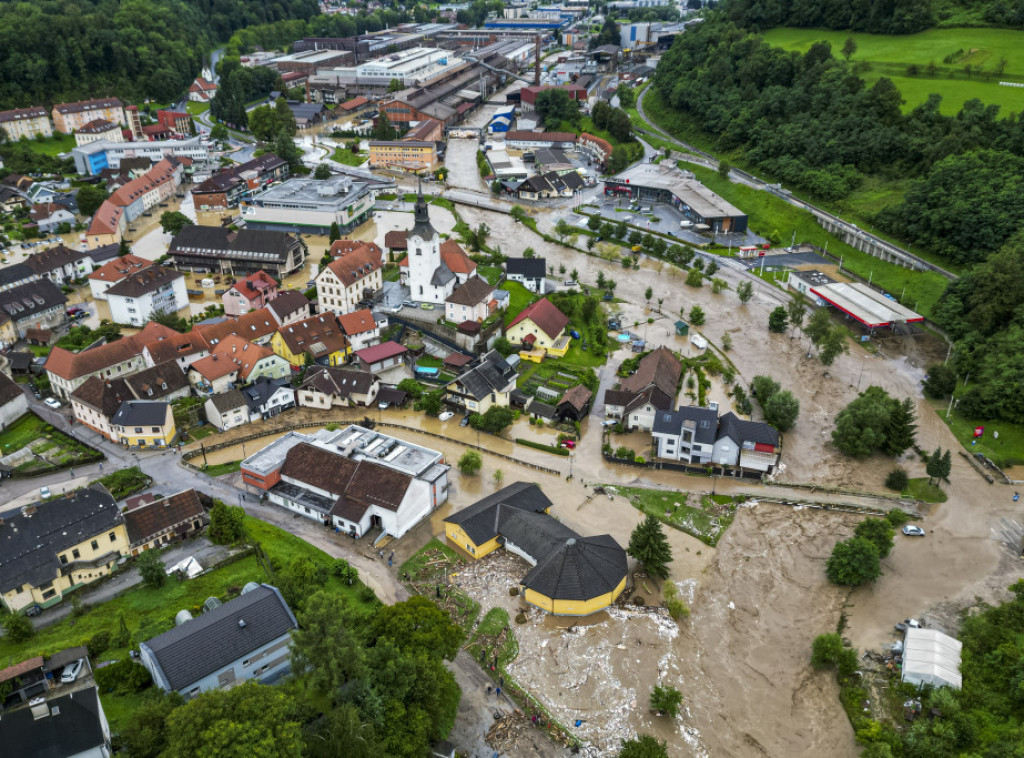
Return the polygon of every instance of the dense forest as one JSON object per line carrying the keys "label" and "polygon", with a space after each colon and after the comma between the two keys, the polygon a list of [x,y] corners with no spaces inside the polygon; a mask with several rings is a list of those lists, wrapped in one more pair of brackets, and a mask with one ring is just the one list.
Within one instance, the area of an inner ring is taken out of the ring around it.
{"label": "dense forest", "polygon": [[739,25],[757,30],[780,26],[812,27],[886,34],[904,34],[916,32],[931,27],[934,23],[933,8],[930,0],[819,0],[730,0],[725,7],[730,18]]}
{"label": "dense forest", "polygon": [[200,70],[203,54],[241,28],[291,18],[307,19],[319,13],[316,0],[276,0],[272,2],[250,2],[243,0],[35,0],[29,2],[0,1],[0,108],[11,108],[112,95],[135,101],[151,98],[164,103],[180,96]]}

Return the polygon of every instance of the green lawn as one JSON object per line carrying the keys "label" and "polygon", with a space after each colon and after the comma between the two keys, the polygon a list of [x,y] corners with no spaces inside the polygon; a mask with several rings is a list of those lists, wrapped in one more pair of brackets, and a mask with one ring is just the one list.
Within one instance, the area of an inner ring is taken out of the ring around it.
{"label": "green lawn", "polygon": [[[191,580],[181,582],[172,578],[160,588],[135,587],[107,602],[96,606],[77,618],[68,617],[39,631],[31,640],[15,644],[0,638],[0,663],[17,662],[36,655],[50,655],[65,648],[83,644],[99,631],[114,632],[122,614],[136,644],[166,631],[174,626],[174,616],[179,610],[188,609],[196,616],[201,613],[202,605],[208,597],[215,596],[225,599],[235,596],[248,581],[264,582],[270,579],[251,554],[239,560]],[[308,557],[320,565],[328,565],[334,560],[321,550],[278,528],[252,518],[246,518],[246,527],[252,538],[260,543],[275,565],[288,566],[295,558]],[[359,599],[358,593],[361,583],[350,586],[331,576],[323,588],[346,595],[351,606],[368,612],[374,605]],[[128,649],[108,649],[96,656],[97,661],[127,657]]]}
{"label": "green lawn", "polygon": [[[933,407],[950,428],[955,436],[969,453],[981,452],[1002,468],[1024,463],[1024,425],[1018,425],[1009,422],[967,418],[954,411],[946,421],[948,401],[932,401]],[[976,440],[973,436],[974,429],[979,426],[985,426],[984,434]],[[998,439],[994,436],[997,431]]]}
{"label": "green lawn", "polygon": [[[1024,32],[1007,29],[981,28],[959,28],[931,29],[917,34],[891,36],[808,29],[776,28],[763,34],[768,43],[788,49],[806,52],[814,42],[824,40],[830,43],[837,58],[846,39],[852,36],[859,47],[851,59],[852,63],[867,62],[871,67],[862,74],[866,81],[872,82],[883,76],[891,78],[904,96],[906,111],[924,102],[932,92],[943,96],[942,112],[953,115],[967,99],[978,98],[984,102],[1000,105],[1003,116],[1024,111],[1024,88],[998,86],[999,81],[1024,81]],[[974,67],[982,66],[983,75],[972,74],[969,79],[964,69],[968,64]],[[1004,72],[1000,76],[994,72],[1002,59],[1006,61]],[[907,69],[914,64],[920,69],[919,75],[909,75]],[[930,62],[936,66],[934,77],[926,72]],[[948,63],[944,62],[948,55],[954,58]]]}
{"label": "green lawn", "polygon": [[352,153],[348,148],[336,148],[331,156],[333,160],[344,165],[357,167],[365,163],[368,158],[368,153],[364,152]]}
{"label": "green lawn", "polygon": [[25,144],[34,152],[48,156],[55,157],[61,153],[68,152],[74,148],[77,144],[74,135],[66,135],[58,132],[54,132],[52,137],[40,141],[35,139],[27,141]]}
{"label": "green lawn", "polygon": [[431,355],[424,354],[419,358],[417,359],[416,364],[423,367],[430,368],[441,368],[443,365],[443,360]]}
{"label": "green lawn", "polygon": [[210,108],[210,102],[201,102],[189,101],[186,106],[186,110],[190,115],[195,116],[207,112]]}
{"label": "green lawn", "polygon": [[490,285],[496,285],[502,273],[502,270],[500,266],[487,266],[479,265],[477,268],[477,274],[487,281]]}
{"label": "green lawn", "polygon": [[902,495],[912,497],[923,502],[934,503],[940,503],[944,502],[948,499],[946,494],[939,485],[931,484],[926,476],[921,478],[913,478],[909,480],[907,489]]}
{"label": "green lawn", "polygon": [[223,463],[209,465],[205,470],[206,474],[212,477],[238,472],[240,468],[241,461],[232,461]]}
{"label": "green lawn", "polygon": [[743,185],[734,184],[719,177],[716,171],[687,163],[683,168],[692,171],[701,182],[749,215],[751,228],[763,235],[778,233],[783,240],[790,240],[795,230],[797,242],[809,242],[828,249],[830,253],[842,257],[844,267],[865,278],[897,297],[906,290],[901,302],[926,316],[930,316],[935,305],[947,286],[947,280],[939,274],[932,272],[917,272],[884,261],[857,250],[836,238],[819,225],[810,211],[798,208],[772,194]]}
{"label": "green lawn", "polygon": [[49,462],[34,458],[15,466],[15,472],[25,474],[32,472],[52,471],[76,465],[83,459],[100,460],[103,456],[95,457],[96,453],[88,448],[82,443],[54,428],[45,420],[29,411],[14,422],[0,434],[0,454],[6,455],[32,444],[33,451],[40,454],[45,453]]}
{"label": "green lawn", "polygon": [[506,326],[525,308],[537,299],[537,296],[524,287],[521,283],[513,281],[506,281],[502,288],[510,293],[509,305],[505,314],[505,324]]}
{"label": "green lawn", "polygon": [[700,497],[700,508],[685,505],[686,493],[647,489],[643,488],[614,486],[616,492],[628,498],[632,505],[645,513],[653,515],[660,520],[693,536],[711,546],[715,546],[722,535],[734,519],[736,506],[733,497],[724,495],[704,495]]}

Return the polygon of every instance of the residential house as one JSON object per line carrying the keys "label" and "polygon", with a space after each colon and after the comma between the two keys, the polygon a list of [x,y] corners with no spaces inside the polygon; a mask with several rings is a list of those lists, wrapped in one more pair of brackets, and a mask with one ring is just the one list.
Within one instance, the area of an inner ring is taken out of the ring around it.
{"label": "residential house", "polygon": [[448,468],[441,453],[362,427],[352,425],[337,431],[320,430],[312,436],[291,432],[242,462],[243,481],[266,491],[270,501],[296,513],[333,526],[358,537],[375,527],[396,538],[400,538],[448,498]]}
{"label": "residential house", "polygon": [[124,403],[129,400],[145,400],[169,402],[188,395],[190,390],[187,378],[175,363],[171,362],[150,368],[130,376],[101,379],[93,375],[71,393],[69,399],[75,420],[117,443],[119,439],[113,427],[113,418]]}
{"label": "residential house", "polygon": [[306,260],[306,246],[297,235],[279,231],[246,229],[234,231],[226,227],[188,225],[172,239],[168,253],[176,269],[196,272],[213,272],[237,276],[264,270],[279,281],[300,270]]}
{"label": "residential house", "polygon": [[613,151],[613,147],[607,140],[585,132],[581,133],[577,144],[581,153],[593,160],[598,166],[604,168],[610,159]]}
{"label": "residential house", "polygon": [[551,501],[535,483],[517,482],[509,485],[445,519],[445,533],[449,543],[473,559],[479,559],[502,547],[525,560],[532,567],[520,581],[525,601],[553,615],[587,616],[612,605],[625,589],[628,572],[627,554],[609,534],[584,538],[550,515]]}
{"label": "residential house", "polygon": [[682,371],[681,365],[677,357],[665,347],[660,347],[641,358],[634,374],[622,380],[617,389],[607,389],[604,397],[606,418],[621,419],[624,427],[629,430],[640,429],[646,431],[651,431],[657,411],[671,411],[674,404]]}
{"label": "residential house", "polygon": [[716,410],[693,406],[681,407],[676,410],[659,410],[655,415],[651,431],[653,436],[658,457],[698,464],[708,464],[712,459],[718,428],[718,415]]}
{"label": "residential house", "polygon": [[162,337],[169,337],[178,334],[170,329],[151,321],[141,332],[112,342],[89,347],[77,353],[58,347],[52,349],[44,365],[53,390],[57,396],[66,399],[92,375],[102,379],[119,378],[140,372],[148,366],[142,352],[142,346],[152,343]]}
{"label": "residential house", "polygon": [[719,419],[718,430],[711,459],[713,464],[736,466],[741,468],[770,473],[777,464],[781,450],[780,434],[777,429],[766,423],[748,421],[738,418],[733,412],[728,412]]}
{"label": "residential house", "polygon": [[90,289],[93,299],[105,301],[107,290],[115,284],[123,280],[132,273],[136,273],[154,264],[150,261],[130,253],[120,257],[116,258],[91,272],[88,277]]}
{"label": "residential house", "polygon": [[0,430],[5,429],[28,411],[28,398],[21,385],[15,382],[5,374],[0,373]]}
{"label": "residential house", "polygon": [[286,290],[280,293],[267,305],[267,310],[280,326],[304,320],[312,315],[311,303],[302,292],[295,290]]}
{"label": "residential house", "polygon": [[58,286],[46,279],[21,284],[10,289],[0,290],[0,310],[12,320],[19,337],[23,338],[29,328],[48,329],[64,325],[67,320],[65,309],[67,299]]}
{"label": "residential house", "polygon": [[351,313],[359,308],[359,304],[381,289],[383,282],[380,249],[375,245],[363,243],[350,252],[344,253],[325,266],[316,277],[317,298],[321,312],[329,311],[336,315]]}
{"label": "residential house", "polygon": [[25,284],[38,281],[42,278],[37,274],[28,265],[15,263],[0,270],[0,292],[12,289]]}
{"label": "residential house", "polygon": [[177,692],[188,701],[207,691],[227,688],[248,680],[271,685],[290,672],[291,632],[298,627],[295,617],[277,588],[262,583],[257,586],[247,585],[241,595],[140,644],[140,661],[150,672],[156,685],[166,692]]}
{"label": "residential house", "polygon": [[207,421],[217,429],[223,431],[249,423],[248,404],[246,398],[239,389],[231,389],[227,391],[213,394],[204,402],[204,409]]}
{"label": "residential house", "polygon": [[278,282],[265,271],[261,270],[236,281],[222,296],[225,316],[239,316],[249,312],[263,308],[278,295]]}
{"label": "residential house", "polygon": [[187,112],[182,111],[158,110],[156,114],[157,122],[175,135],[186,136],[191,136],[193,130],[191,115]]}
{"label": "residential house", "polygon": [[83,125],[75,133],[76,146],[80,146],[102,140],[113,142],[124,142],[125,140],[121,126],[117,123],[101,118],[97,118]]}
{"label": "residential house", "polygon": [[175,361],[171,360],[147,368],[124,378],[125,384],[134,397],[141,400],[162,400],[168,402],[190,395],[190,389],[186,374]]}
{"label": "residential house", "polygon": [[201,396],[224,392],[234,387],[253,382],[262,377],[281,379],[289,377],[291,372],[290,364],[267,347],[248,342],[236,335],[229,335],[211,348],[211,354],[193,363],[188,370],[189,381],[196,393]]}
{"label": "residential house", "polygon": [[0,528],[0,598],[10,611],[17,612],[35,603],[45,607],[59,602],[65,592],[107,575],[120,557],[128,554],[128,540],[124,520],[115,500],[102,486],[96,485],[75,490],[69,494],[5,513]]}
{"label": "residential house", "polygon": [[408,350],[404,346],[392,341],[387,341],[355,352],[355,361],[362,370],[374,373],[381,373],[391,368],[404,365]]}
{"label": "residential house", "polygon": [[296,403],[296,392],[291,386],[289,381],[285,379],[270,379],[263,377],[242,390],[248,409],[249,421],[268,419],[294,407]]}
{"label": "residential house", "polygon": [[224,169],[194,187],[191,191],[197,210],[217,210],[233,208],[271,183],[286,180],[289,175],[289,164],[272,153],[268,153],[244,163]]}
{"label": "residential house", "polygon": [[67,224],[68,232],[76,222],[75,216],[62,204],[48,202],[34,205],[29,209],[29,217],[41,234],[48,235],[57,232],[59,227],[63,224]]}
{"label": "residential house", "polygon": [[[200,336],[208,345],[212,352],[219,343],[228,337],[234,335],[240,337],[246,341],[265,346],[269,345],[274,334],[280,326],[272,308],[268,306],[263,309],[245,314],[235,319],[229,319],[213,324],[197,324],[193,327],[192,331]],[[271,305],[285,297],[285,292],[277,298]]]}
{"label": "residential house", "polygon": [[87,124],[98,119],[103,119],[114,123],[123,124],[127,123],[122,103],[116,98],[103,98],[55,105],[52,110],[53,123],[56,131],[66,134],[70,134],[77,131]]}
{"label": "residential house", "polygon": [[527,290],[539,294],[544,294],[546,274],[546,258],[509,258],[506,262],[506,278],[510,281],[520,282]]}
{"label": "residential house", "polygon": [[[14,321],[9,314],[5,311],[0,310],[0,350],[6,350],[11,347],[18,341],[19,337]],[[15,354],[9,353],[8,358]]]}
{"label": "residential house", "polygon": [[129,448],[164,448],[172,445],[177,434],[170,403],[159,401],[137,400],[126,400],[111,419],[110,423],[119,443]]}
{"label": "residential house", "polygon": [[143,502],[124,511],[125,523],[130,543],[131,555],[135,556],[147,550],[159,548],[199,533],[208,522],[208,517],[197,493],[194,489],[189,489],[148,502]]}
{"label": "residential house", "polygon": [[384,246],[389,255],[389,260],[394,260],[396,253],[406,254],[407,250],[407,243],[408,231],[404,230],[392,230],[385,233],[384,242]]}
{"label": "residential house", "polygon": [[202,77],[197,77],[189,87],[188,92],[188,99],[194,102],[205,103],[212,100],[218,88],[216,84]]}
{"label": "residential house", "polygon": [[574,149],[578,136],[574,133],[522,131],[508,131],[505,136],[505,143],[507,148],[518,150],[533,150],[545,148],[568,149]]}
{"label": "residential house", "polygon": [[515,388],[518,373],[496,350],[492,350],[466,366],[462,373],[446,386],[444,402],[455,410],[467,413],[484,413],[492,406],[508,407],[511,393]]}
{"label": "residential house", "polygon": [[0,127],[11,142],[17,142],[23,138],[32,139],[38,136],[51,137],[53,132],[49,116],[45,108],[38,106],[12,110],[0,111]]}
{"label": "residential house", "polygon": [[351,346],[353,352],[369,347],[378,343],[380,338],[380,329],[371,311],[366,308],[339,316],[338,321]]}
{"label": "residential house", "polygon": [[89,275],[93,269],[93,263],[88,253],[72,249],[60,244],[25,258],[25,264],[39,276],[48,279],[60,286],[65,285]]}
{"label": "residential house", "polygon": [[154,207],[172,197],[183,180],[185,159],[169,155],[156,163],[142,175],[126,183],[113,192],[95,213],[86,234],[86,242],[92,248],[120,242],[126,230],[130,230],[132,222]]}
{"label": "residential house", "polygon": [[92,267],[94,270],[119,257],[121,251],[120,244],[116,243],[88,249],[89,250],[85,251],[92,261]]}
{"label": "residential house", "polygon": [[367,241],[351,239],[338,239],[331,243],[331,246],[328,252],[334,259],[367,248],[378,257],[382,265],[385,261],[383,250],[375,243],[371,241]]}
{"label": "residential house", "polygon": [[516,192],[521,199],[536,200],[558,197],[571,197],[585,186],[585,182],[576,171],[572,171],[561,174],[555,171],[549,171],[542,174],[537,174],[525,180],[516,188]]}
{"label": "residential house", "polygon": [[189,315],[189,304],[184,275],[174,270],[152,265],[139,271],[129,274],[120,281],[108,288],[105,294],[113,322],[133,326],[143,326],[155,316],[165,314],[185,317]]}
{"label": "residential house", "polygon": [[199,332],[192,330],[183,334],[168,329],[166,334],[160,334],[139,342],[146,365],[151,367],[163,365],[173,361],[184,375],[193,361],[207,356],[209,352],[209,345],[205,338]]}
{"label": "residential house", "polygon": [[569,321],[568,317],[564,314],[546,298],[542,298],[521,311],[510,323],[506,329],[506,338],[514,344],[521,344],[526,350],[540,350],[558,356],[564,356],[568,347],[569,337],[565,331]]}
{"label": "residential house", "polygon": [[104,758],[112,754],[110,729],[95,686],[88,686],[38,702],[29,707],[7,711],[0,723],[0,744],[18,747],[19,754],[26,756],[65,756],[69,758]]}
{"label": "residential house", "polygon": [[280,327],[271,339],[271,347],[274,352],[290,363],[293,367],[300,368],[310,363],[323,366],[337,366],[345,363],[350,351],[350,344],[333,313],[328,312]]}
{"label": "residential house", "polygon": [[494,287],[481,277],[474,275],[464,284],[458,287],[445,301],[445,315],[447,320],[456,323],[462,323],[468,321],[480,322],[487,318],[494,310],[496,306],[493,295]]}
{"label": "residential house", "polygon": [[367,371],[352,368],[332,367],[325,366],[310,371],[296,392],[298,406],[325,409],[333,407],[370,406],[376,399],[380,386],[379,378]]}

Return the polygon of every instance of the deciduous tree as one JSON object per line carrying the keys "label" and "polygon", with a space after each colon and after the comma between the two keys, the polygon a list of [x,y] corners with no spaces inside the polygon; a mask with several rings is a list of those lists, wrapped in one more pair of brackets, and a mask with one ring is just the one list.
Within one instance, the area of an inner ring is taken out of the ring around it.
{"label": "deciduous tree", "polygon": [[861,537],[854,537],[848,540],[837,543],[826,564],[826,575],[831,582],[838,585],[859,586],[875,579],[881,574],[878,549],[873,542]]}
{"label": "deciduous tree", "polygon": [[161,560],[156,551],[151,549],[144,552],[140,555],[137,561],[137,567],[144,584],[151,588],[159,588],[165,583],[167,576],[164,564]]}

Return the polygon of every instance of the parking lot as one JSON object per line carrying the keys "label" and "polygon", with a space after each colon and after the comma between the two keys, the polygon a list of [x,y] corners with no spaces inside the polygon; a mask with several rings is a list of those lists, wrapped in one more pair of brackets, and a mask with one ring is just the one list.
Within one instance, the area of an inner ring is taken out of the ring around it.
{"label": "parking lot", "polygon": [[672,205],[665,203],[655,203],[641,207],[650,207],[650,212],[640,213],[640,205],[631,205],[629,198],[598,195],[594,200],[596,207],[588,206],[586,210],[598,214],[603,218],[615,223],[622,221],[642,229],[676,238],[685,243],[700,246],[715,242],[721,245],[737,247],[763,244],[766,240],[750,231],[740,234],[715,234],[710,232],[703,234],[682,227],[680,222],[688,220],[686,216]]}

